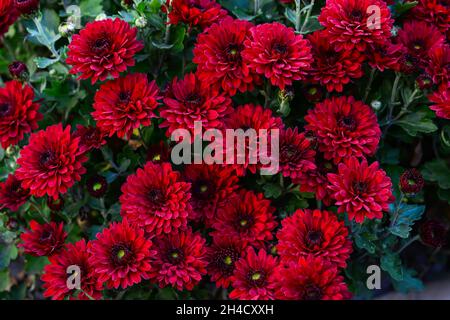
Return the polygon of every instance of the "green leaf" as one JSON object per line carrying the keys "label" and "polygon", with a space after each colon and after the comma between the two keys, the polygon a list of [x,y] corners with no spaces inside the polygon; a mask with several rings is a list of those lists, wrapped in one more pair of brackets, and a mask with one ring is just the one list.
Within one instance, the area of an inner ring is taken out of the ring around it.
{"label": "green leaf", "polygon": [[363,249],[364,249],[371,254],[374,254],[376,249],[376,244],[373,242],[377,240],[377,236],[373,233],[369,232],[363,232],[361,233],[356,233],[355,236],[355,243],[358,248]]}
{"label": "green leaf", "polygon": [[47,68],[49,66],[59,61],[59,59],[57,58],[52,59],[50,58],[41,57],[38,57],[34,58],[34,62],[35,62],[37,67],[41,69]]}
{"label": "green leaf", "polygon": [[419,279],[415,277],[416,273],[416,271],[412,269],[407,269],[403,268],[403,279],[399,281],[394,280],[392,283],[396,291],[398,291],[403,293],[407,293],[411,291],[419,291],[423,290],[424,286],[422,281]]}
{"label": "green leaf", "polygon": [[9,291],[11,286],[10,278],[9,269],[5,269],[5,270],[0,271],[0,292],[5,291]]}
{"label": "green leaf", "polygon": [[428,113],[422,111],[418,111],[407,115],[403,117],[399,120],[394,123],[399,126],[404,130],[411,136],[415,136],[419,133],[431,133],[437,130],[438,128],[428,116]]}
{"label": "green leaf", "polygon": [[18,254],[17,247],[13,244],[3,244],[1,245],[0,246],[0,269],[3,269],[8,267],[10,263],[10,261],[16,259]]}
{"label": "green leaf", "polygon": [[436,159],[426,163],[423,167],[422,174],[426,181],[437,182],[440,188],[445,189],[450,189],[450,170],[445,161],[441,159]]}
{"label": "green leaf", "polygon": [[418,4],[418,1],[414,1],[408,2],[400,1],[402,2],[399,2],[394,5],[393,6],[393,10],[395,14],[396,18],[397,17],[405,13],[410,10]]}
{"label": "green leaf", "polygon": [[47,257],[41,257],[27,256],[25,267],[25,271],[30,274],[38,274],[43,271],[44,266],[48,264],[49,262]]}
{"label": "green leaf", "polygon": [[315,16],[310,16],[301,33],[302,34],[308,34],[313,32],[319,30],[323,29],[322,25],[320,24],[318,20],[318,16],[317,15]]}
{"label": "green leaf", "polygon": [[388,253],[388,254],[382,256],[380,261],[381,265],[381,269],[385,271],[395,280],[399,281],[403,280],[403,270],[399,256],[392,253]]}
{"label": "green leaf", "polygon": [[101,13],[103,12],[102,0],[82,0],[80,4],[80,10],[82,15],[85,16],[91,17],[95,17]]}
{"label": "green leaf", "polygon": [[268,183],[263,186],[265,196],[268,198],[273,198],[275,199],[279,197],[282,193],[282,188],[277,184],[272,183]]}
{"label": "green leaf", "polygon": [[394,224],[390,229],[391,233],[398,236],[402,238],[408,238],[413,225],[415,221],[420,220],[425,210],[425,205],[410,205],[402,203],[400,206],[397,218]]}

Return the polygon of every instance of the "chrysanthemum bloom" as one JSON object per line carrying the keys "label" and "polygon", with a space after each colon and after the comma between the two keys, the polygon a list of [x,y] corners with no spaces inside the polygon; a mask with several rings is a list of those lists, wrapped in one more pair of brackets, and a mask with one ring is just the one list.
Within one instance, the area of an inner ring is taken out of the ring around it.
{"label": "chrysanthemum bloom", "polygon": [[219,93],[211,89],[208,83],[202,84],[193,73],[189,73],[182,79],[174,78],[171,85],[168,89],[164,101],[164,105],[159,108],[160,116],[163,120],[159,127],[168,128],[166,132],[167,136],[171,135],[173,131],[179,128],[189,130],[194,139],[194,121],[202,122],[202,130],[215,129],[222,129],[224,118],[233,111],[231,99],[223,93]]}
{"label": "chrysanthemum bloom", "polygon": [[[214,0],[168,0],[166,6],[172,5],[169,15],[170,24],[175,24],[184,23],[192,27],[198,26],[202,29],[209,27],[214,23],[219,22],[225,18],[228,15],[226,10],[225,10]],[[165,6],[162,11],[166,11]]]}
{"label": "chrysanthemum bloom", "polygon": [[330,44],[330,40],[324,30],[316,31],[307,37],[310,42],[312,47],[312,51],[314,59],[309,73],[312,80],[326,86],[327,91],[331,92],[333,91],[342,92],[344,85],[350,83],[351,79],[356,79],[363,76],[362,63],[364,60],[364,56],[357,51],[353,50],[349,51],[345,50],[337,52],[334,48],[334,46]]}
{"label": "chrysanthemum bloom", "polygon": [[[89,260],[90,256],[89,252],[91,244],[83,239],[73,244],[67,244],[63,250],[57,254],[49,257],[50,263],[44,267],[44,274],[40,277],[43,282],[44,294],[45,297],[50,297],[54,300],[61,300],[67,298],[74,298],[86,300],[91,298],[100,299],[102,296],[101,292],[102,288],[102,284],[97,280],[97,276],[92,265]],[[81,290],[77,290],[76,288],[70,289],[67,284],[68,277],[76,274],[73,272],[77,272],[76,276],[80,276],[80,282]],[[79,273],[74,269],[70,275],[68,272],[68,267],[79,267]]]}
{"label": "chrysanthemum bloom", "polygon": [[340,163],[343,159],[353,156],[360,158],[366,156],[372,156],[376,151],[380,139],[381,133],[377,119],[373,109],[352,97],[341,96],[339,97],[333,97],[317,104],[314,109],[310,109],[305,117],[306,124],[305,129],[314,132],[319,145],[319,151],[324,152],[324,157],[328,160],[333,160],[336,164]]}
{"label": "chrysanthemum bloom", "polygon": [[189,218],[205,223],[208,227],[212,224],[216,217],[217,209],[227,205],[228,201],[235,193],[238,187],[238,178],[231,167],[224,167],[214,164],[210,165],[206,164],[191,164],[186,166],[183,175],[184,181],[191,183],[191,192],[192,196],[190,202],[192,206],[192,214]]}
{"label": "chrysanthemum bloom", "polygon": [[258,76],[252,73],[249,68],[246,61],[242,57],[242,52],[244,49],[244,41],[249,36],[252,25],[249,21],[237,20],[227,17],[219,24],[214,24],[206,31],[198,36],[197,42],[193,51],[194,55],[193,62],[197,64],[197,76],[203,82],[208,84],[213,89],[217,91],[223,90],[230,95],[235,95],[237,91],[244,92],[252,90],[254,85],[258,83]]}
{"label": "chrysanthemum bloom", "polygon": [[263,249],[256,253],[252,247],[249,247],[246,252],[245,256],[236,262],[234,274],[231,279],[233,289],[228,296],[232,299],[249,300],[273,300],[275,297],[274,273],[278,264],[277,258],[269,254]]}
{"label": "chrysanthemum bloom", "polygon": [[403,193],[408,194],[415,194],[421,191],[424,185],[424,179],[422,175],[418,169],[412,168],[413,169],[409,169],[402,173],[400,177],[400,189]]}
{"label": "chrysanthemum bloom", "polygon": [[0,210],[6,208],[12,211],[18,211],[21,206],[28,200],[29,196],[29,192],[21,187],[21,181],[17,179],[15,175],[10,174],[6,180],[6,181],[0,183]]}
{"label": "chrysanthemum bloom", "polygon": [[[327,0],[326,4],[318,18],[321,25],[325,27],[325,31],[329,35],[328,39],[332,45],[334,45],[337,51],[346,51],[357,50],[362,53],[369,47],[386,41],[391,35],[391,30],[394,21],[391,17],[391,13],[385,2],[381,0]],[[376,12],[376,17],[373,16]]]}
{"label": "chrysanthemum bloom", "polygon": [[277,250],[283,262],[291,261],[296,262],[298,258],[310,255],[319,256],[339,267],[346,268],[346,261],[349,257],[352,250],[352,246],[351,242],[348,238],[348,230],[345,226],[343,221],[339,221],[334,213],[327,211],[304,209],[306,210],[297,210],[293,215],[286,218],[282,221],[282,228],[278,231],[277,236],[278,241]]}
{"label": "chrysanthemum bloom", "polygon": [[68,57],[65,62],[73,67],[70,71],[71,75],[80,73],[79,79],[91,79],[91,82],[103,81],[109,76],[115,78],[119,78],[119,73],[124,71],[130,66],[135,65],[134,55],[144,48],[143,42],[136,40],[137,28],[131,28],[127,22],[117,19],[107,19],[88,23],[82,31],[78,34],[73,36],[69,46]]}
{"label": "chrysanthemum bloom", "polygon": [[12,81],[6,82],[5,87],[0,88],[0,143],[5,150],[8,146],[16,144],[23,139],[25,134],[29,133],[38,128],[37,122],[42,119],[42,114],[39,113],[39,109],[40,105],[36,102],[33,102],[34,96],[33,90],[30,86],[26,85],[23,86],[19,81],[14,80]]}
{"label": "chrysanthemum bloom", "polygon": [[74,137],[80,137],[79,147],[82,152],[88,152],[94,149],[100,149],[106,142],[104,134],[99,128],[91,126],[87,126],[77,125],[76,130],[73,134]]}
{"label": "chrysanthemum bloom", "polygon": [[429,60],[427,65],[425,69],[426,73],[430,75],[435,85],[448,85],[450,80],[450,45],[443,45],[441,46],[435,46],[429,50]]}
{"label": "chrysanthemum bloom", "polygon": [[383,211],[388,211],[389,207],[389,203],[393,201],[391,179],[386,175],[385,171],[379,168],[378,162],[374,162],[369,166],[365,158],[361,162],[355,157],[351,157],[346,159],[338,165],[338,174],[329,173],[327,176],[330,183],[328,187],[338,207],[338,213],[342,213],[347,212],[350,220],[354,220],[358,223],[362,223],[365,218],[372,219],[381,219],[383,215]]}
{"label": "chrysanthemum bloom", "polygon": [[160,288],[171,286],[179,290],[192,290],[197,283],[201,280],[202,276],[206,274],[206,267],[207,263],[205,258],[206,250],[205,239],[203,239],[199,233],[194,233],[189,229],[185,230],[179,230],[172,233],[155,238],[155,242],[156,254],[152,256],[152,264],[153,268],[151,278],[157,282]]}
{"label": "chrysanthemum bloom", "polygon": [[139,74],[130,74],[115,80],[110,81],[102,85],[95,95],[94,100],[92,116],[96,121],[97,127],[110,137],[116,133],[119,137],[130,136],[133,130],[142,126],[151,126],[151,119],[156,117],[155,110],[158,105],[159,95],[159,90],[155,81],[149,82],[145,74],[137,73]]}
{"label": "chrysanthemum bloom", "polygon": [[15,61],[8,65],[8,69],[12,77],[15,79],[21,80],[26,78],[28,75],[28,70],[27,65],[23,62],[19,61]]}
{"label": "chrysanthemum bloom", "polygon": [[315,155],[316,153],[311,144],[311,141],[306,138],[304,133],[299,133],[297,127],[294,129],[290,128],[281,131],[280,139],[279,154],[280,170],[284,177],[289,177],[294,180],[299,179],[305,172],[316,169],[316,166],[314,162]]}
{"label": "chrysanthemum bloom", "polygon": [[151,145],[148,147],[147,154],[147,161],[158,162],[166,162],[170,160],[170,149],[167,143],[166,142],[161,140],[158,144]]}
{"label": "chrysanthemum bloom", "polygon": [[396,71],[400,70],[400,60],[404,53],[404,49],[403,45],[399,44],[395,44],[389,41],[384,42],[386,43],[374,45],[374,48],[369,49],[367,53],[368,63],[373,69],[377,69],[382,72],[388,69],[394,70]]}
{"label": "chrysanthemum bloom", "polygon": [[397,41],[405,47],[413,62],[416,61],[417,67],[424,68],[428,63],[430,50],[435,46],[442,46],[444,42],[445,38],[436,27],[425,22],[419,21],[405,22],[403,26],[398,32]]}
{"label": "chrysanthemum bloom", "polygon": [[339,271],[337,267],[320,257],[310,256],[304,257],[300,257],[297,261],[288,263],[287,265],[281,265],[277,268],[276,277],[277,288],[276,293],[276,299],[285,300],[340,300],[349,299],[351,296],[343,277],[339,275]]}
{"label": "chrysanthemum bloom", "polygon": [[[447,0],[418,0],[418,4],[409,11],[409,15],[412,19],[424,21],[434,25],[444,34],[447,33],[447,37],[449,35],[450,23],[450,6]],[[408,0],[409,2],[413,0]]]}
{"label": "chrysanthemum bloom", "polygon": [[264,198],[262,194],[256,194],[252,191],[241,190],[235,197],[231,198],[226,206],[218,211],[217,218],[213,225],[214,231],[210,234],[215,237],[219,236],[236,237],[249,244],[257,246],[263,245],[267,241],[273,240],[273,236],[272,232],[277,225],[273,214],[275,210],[270,204],[270,201]]}
{"label": "chrysanthemum bloom", "polygon": [[170,233],[181,228],[186,228],[188,216],[192,210],[189,201],[191,197],[190,190],[190,184],[181,181],[179,172],[173,171],[169,163],[159,163],[148,162],[142,169],[138,169],[136,174],[128,176],[126,183],[122,185],[120,200],[122,207],[121,215],[137,226],[145,229],[150,236],[156,236],[162,233]]}
{"label": "chrysanthemum bloom", "polygon": [[108,186],[107,180],[102,176],[98,175],[96,175],[90,178],[89,178],[86,184],[86,187],[90,195],[96,198],[100,198],[104,196],[106,194]]}
{"label": "chrysanthemum bloom", "polygon": [[244,242],[237,238],[231,238],[224,236],[218,236],[213,239],[213,243],[208,249],[206,259],[208,263],[207,268],[207,272],[211,277],[211,281],[215,282],[216,286],[219,287],[228,288],[231,282],[231,278],[234,272],[236,263],[245,253],[245,246]]}
{"label": "chrysanthemum bloom", "polygon": [[436,112],[436,116],[447,119],[450,119],[450,86],[441,85],[438,90],[429,95],[428,98],[432,103],[430,107],[430,109],[435,111]]}
{"label": "chrysanthemum bloom", "polygon": [[284,90],[286,86],[292,85],[292,81],[304,79],[312,61],[311,49],[307,40],[303,39],[303,35],[296,35],[293,29],[285,26],[277,22],[258,25],[250,29],[250,37],[245,42],[245,48],[241,55],[247,63],[250,69],[270,80],[272,84]]}
{"label": "chrysanthemum bloom", "polygon": [[19,15],[19,13],[15,8],[14,4],[14,0],[3,0],[1,1],[0,2],[0,41],[2,40],[3,36],[8,30],[11,25],[16,21]]}
{"label": "chrysanthemum bloom", "polygon": [[425,74],[420,74],[416,79],[415,84],[419,89],[423,91],[429,89],[433,86],[433,81],[431,77],[428,74],[424,73]]}
{"label": "chrysanthemum bloom", "polygon": [[57,253],[64,247],[64,243],[67,237],[67,233],[65,232],[63,223],[56,224],[58,223],[53,222],[42,224],[37,223],[34,219],[30,223],[30,229],[20,235],[21,242],[18,246],[23,248],[25,253],[35,256],[51,256]]}
{"label": "chrysanthemum bloom", "polygon": [[[258,158],[257,161],[252,161],[252,154],[255,158],[259,153],[260,140],[264,138],[260,131],[261,130],[267,130],[267,149],[269,154],[271,149],[270,143],[271,139],[271,129],[281,130],[285,127],[280,117],[275,117],[270,109],[265,109],[259,105],[247,104],[242,106],[237,107],[235,111],[225,120],[225,128],[236,130],[241,129],[245,132],[249,129],[255,130],[255,139],[246,139],[245,148],[240,149],[242,145],[238,145],[237,140],[228,142],[226,138],[223,147],[224,157],[228,154],[234,154],[234,164],[230,165],[235,168],[238,175],[245,175],[247,169],[254,173],[262,167],[261,162]],[[224,131],[224,138],[226,135]]]}
{"label": "chrysanthemum bloom", "polygon": [[39,5],[40,0],[14,0],[14,3],[15,7],[20,13],[25,15],[33,13],[38,7]]}
{"label": "chrysanthemum bloom", "polygon": [[34,133],[30,137],[29,144],[22,149],[21,155],[17,162],[20,166],[16,172],[17,178],[22,180],[22,187],[29,190],[32,195],[39,197],[47,195],[57,199],[60,193],[64,194],[73,184],[81,179],[81,175],[85,173],[86,169],[82,165],[87,159],[85,155],[79,150],[79,138],[74,138],[70,132],[70,125],[63,129],[62,124],[56,124],[48,127],[44,130]]}
{"label": "chrysanthemum bloom", "polygon": [[102,230],[102,232],[97,234],[96,240],[92,242],[92,246],[90,250],[91,255],[90,260],[101,283],[106,283],[107,288],[120,288],[124,289],[140,282],[144,279],[148,279],[151,270],[150,257],[155,254],[151,241],[145,238],[143,229],[131,226],[125,218],[122,222],[112,222],[108,228]]}
{"label": "chrysanthemum bloom", "polygon": [[421,224],[419,230],[420,238],[423,243],[429,246],[437,248],[442,246],[446,244],[447,240],[447,229],[441,222],[434,220],[429,220]]}

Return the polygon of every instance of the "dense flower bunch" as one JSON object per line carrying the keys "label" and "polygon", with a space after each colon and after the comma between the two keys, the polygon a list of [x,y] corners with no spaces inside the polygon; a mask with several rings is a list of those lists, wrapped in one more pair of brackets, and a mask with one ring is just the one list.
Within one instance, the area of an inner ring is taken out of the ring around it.
{"label": "dense flower bunch", "polygon": [[[219,298],[265,300],[335,300],[365,297],[360,287],[367,262],[379,261],[395,289],[417,287],[416,273],[401,260],[414,242],[424,250],[446,246],[448,225],[445,219],[424,218],[416,228],[413,223],[422,219],[426,203],[450,204],[449,167],[445,159],[449,152],[450,87],[449,82],[449,5],[447,1],[421,0],[417,3],[374,0],[329,0],[296,10],[296,1],[273,1],[270,15],[266,6],[234,11],[231,4],[215,0],[111,1],[102,14],[102,4],[96,4],[78,20],[66,14],[56,37],[47,13],[41,13],[39,1],[0,0],[0,41],[9,41],[26,28],[31,45],[43,44],[53,56],[26,58],[22,48],[11,51],[0,46],[0,57],[10,57],[9,66],[0,65],[0,230],[9,260],[19,259],[27,271],[42,264],[36,290],[44,297],[54,299],[168,298]],[[69,274],[82,280],[77,290],[67,284]],[[3,69],[8,70],[7,81],[3,81]]]}

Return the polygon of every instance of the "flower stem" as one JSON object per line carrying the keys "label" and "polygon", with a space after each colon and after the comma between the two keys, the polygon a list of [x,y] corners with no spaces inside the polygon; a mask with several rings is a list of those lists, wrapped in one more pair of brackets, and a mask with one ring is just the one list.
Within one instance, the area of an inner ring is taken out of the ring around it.
{"label": "flower stem", "polygon": [[310,6],[306,14],[304,21],[300,30],[301,35],[302,34],[307,24],[309,19],[312,12],[312,10],[314,6],[315,0],[311,0],[311,1],[309,5]]}
{"label": "flower stem", "polygon": [[367,102],[366,101],[371,90],[371,85],[372,87],[373,82],[376,72],[377,69],[373,68],[374,69],[371,69],[369,80],[367,86],[365,90],[364,99],[363,97],[363,102]]}
{"label": "flower stem", "polygon": [[414,242],[415,242],[415,241],[420,239],[420,236],[418,235],[416,235],[407,242],[398,250],[397,251],[395,254],[399,254]]}
{"label": "flower stem", "polygon": [[259,11],[260,5],[260,0],[254,0],[254,15],[257,16]]}
{"label": "flower stem", "polygon": [[300,30],[301,12],[301,0],[295,0],[296,11],[295,12],[296,17],[295,24],[295,29],[298,33]]}

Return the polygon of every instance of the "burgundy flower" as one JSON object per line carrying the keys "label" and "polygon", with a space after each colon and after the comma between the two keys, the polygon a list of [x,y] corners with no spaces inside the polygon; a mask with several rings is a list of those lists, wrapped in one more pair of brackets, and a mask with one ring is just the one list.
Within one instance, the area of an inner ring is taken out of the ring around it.
{"label": "burgundy flower", "polygon": [[351,156],[361,157],[374,155],[378,146],[381,134],[377,118],[372,108],[357,100],[352,97],[341,96],[339,97],[333,97],[317,104],[314,109],[308,110],[308,114],[304,117],[307,124],[304,129],[314,132],[318,142],[320,151],[324,153],[325,160],[332,160],[338,165],[342,160]]}
{"label": "burgundy flower", "polygon": [[107,180],[103,177],[98,175],[96,175],[90,178],[89,178],[86,184],[87,189],[90,195],[96,198],[100,198],[104,196],[106,194],[108,186]]}
{"label": "burgundy flower", "polygon": [[231,279],[233,289],[229,295],[231,299],[250,300],[274,300],[274,290],[275,286],[274,281],[274,274],[278,263],[277,258],[272,256],[262,249],[257,252],[251,247],[247,249],[245,256],[236,262],[234,274]]}
{"label": "burgundy flower", "polygon": [[[330,43],[334,45],[337,51],[348,51],[357,50],[363,53],[368,47],[385,42],[391,35],[391,30],[394,21],[391,17],[390,11],[385,2],[380,0],[327,0],[326,4],[318,18],[322,26],[324,26]],[[376,20],[373,16],[374,12],[379,15]],[[378,12],[371,9],[376,6]]]}
{"label": "burgundy flower", "polygon": [[296,35],[293,29],[285,26],[277,22],[258,25],[250,29],[250,37],[245,42],[245,49],[241,54],[251,69],[270,80],[273,86],[277,86],[284,90],[286,86],[292,85],[292,81],[304,79],[312,61],[311,49],[307,40],[303,39],[303,35]]}
{"label": "burgundy flower", "polygon": [[166,132],[168,137],[177,129],[185,129],[191,132],[192,137],[194,137],[194,121],[201,122],[203,130],[214,129],[221,129],[223,126],[223,121],[226,116],[233,112],[232,103],[231,99],[223,93],[219,93],[212,90],[208,83],[203,85],[193,73],[188,73],[183,79],[179,80],[175,77],[164,99],[164,104],[160,109],[160,116],[163,120],[159,127],[168,128]]}
{"label": "burgundy flower", "polygon": [[31,135],[29,144],[22,149],[21,155],[17,162],[20,166],[16,172],[17,178],[22,180],[22,187],[29,190],[32,195],[39,197],[47,195],[57,199],[60,193],[63,194],[78,181],[80,181],[81,177],[87,170],[82,165],[87,159],[79,149],[79,138],[74,138],[70,132],[70,125],[63,129],[62,124],[59,124],[50,126],[45,129]]}
{"label": "burgundy flower", "polygon": [[122,207],[121,215],[127,218],[133,224],[143,229],[151,236],[157,236],[163,233],[170,233],[176,230],[186,228],[188,216],[192,210],[190,204],[190,184],[180,180],[180,175],[177,171],[173,171],[169,163],[159,163],[148,162],[143,169],[138,169],[136,174],[128,176],[126,183],[122,185],[120,200]]}
{"label": "burgundy flower", "polygon": [[67,233],[63,230],[63,223],[58,224],[54,222],[40,224],[33,220],[30,223],[30,229],[21,234],[21,242],[18,246],[23,248],[25,253],[35,256],[51,256],[57,253],[64,247],[64,243],[67,237]]}
{"label": "burgundy flower", "polygon": [[103,131],[102,133],[99,128],[91,126],[87,126],[77,125],[76,130],[73,134],[73,137],[80,137],[79,147],[82,152],[88,152],[94,149],[100,149],[106,142]]}
{"label": "burgundy flower", "polygon": [[342,213],[347,212],[350,220],[354,220],[358,223],[363,223],[365,218],[372,219],[381,219],[383,215],[383,211],[388,211],[389,207],[389,203],[393,201],[391,179],[386,175],[385,171],[379,168],[378,162],[374,162],[369,166],[366,159],[359,161],[354,156],[346,159],[338,165],[338,174],[329,173],[327,176],[330,183],[328,187],[335,202],[338,207],[338,213]]}
{"label": "burgundy flower", "polygon": [[43,118],[42,114],[39,113],[39,103],[33,102],[34,96],[33,89],[27,85],[23,85],[18,81],[15,80],[6,82],[5,87],[0,88],[0,140],[2,147],[6,149],[9,145],[15,145],[23,139],[25,134],[30,133],[38,128],[37,122]]}
{"label": "burgundy flower", "polygon": [[220,91],[220,89],[231,95],[235,95],[237,91],[245,92],[253,89],[253,86],[259,82],[258,77],[251,72],[247,63],[242,57],[242,52],[244,49],[244,42],[250,33],[251,23],[243,20],[237,20],[227,17],[219,24],[214,24],[206,31],[199,35],[193,53],[194,53],[193,62],[197,64],[197,76],[203,82],[208,84],[213,90]]}
{"label": "burgundy flower", "polygon": [[[414,19],[427,22],[437,27],[443,34],[447,33],[447,38],[449,34],[450,22],[450,8],[448,0],[418,0],[418,4],[412,8],[413,9],[409,12],[409,16]],[[409,2],[413,0],[407,0]]]}
{"label": "burgundy flower", "polygon": [[14,3],[15,7],[20,13],[25,15],[33,13],[38,7],[39,5],[40,0],[14,0]]}
{"label": "burgundy flower", "polygon": [[430,107],[430,109],[435,111],[437,116],[446,119],[450,119],[450,86],[441,85],[438,90],[429,95],[428,98],[432,103]]}
{"label": "burgundy flower", "polygon": [[160,141],[158,144],[150,145],[147,151],[147,161],[158,162],[166,162],[170,160],[170,151],[169,147],[165,141]]}
{"label": "burgundy flower", "polygon": [[24,79],[27,77],[28,73],[28,69],[25,63],[24,63],[20,61],[15,61],[10,64],[9,63],[8,69],[12,77],[19,80]]}
{"label": "burgundy flower", "polygon": [[[102,298],[101,290],[103,285],[97,280],[97,276],[92,265],[89,260],[90,256],[89,252],[91,244],[83,239],[73,244],[69,244],[59,253],[49,257],[50,264],[44,266],[44,273],[41,277],[44,289],[44,297],[50,297],[54,300],[61,300],[68,297],[86,300],[91,298],[98,299]],[[72,266],[80,268],[80,280],[81,290],[74,289],[70,289],[67,284],[68,276],[67,269]]]}
{"label": "burgundy flower", "polygon": [[[199,26],[202,30],[210,26],[214,23],[219,22],[225,18],[229,14],[214,0],[167,0],[166,6],[172,5],[169,14],[170,24],[175,24],[184,23],[192,27]],[[166,11],[165,6],[162,11]]]}
{"label": "burgundy flower", "polygon": [[102,232],[97,234],[97,238],[92,244],[90,251],[91,255],[90,260],[98,276],[98,280],[102,283],[106,283],[107,287],[116,289],[120,287],[124,289],[140,282],[144,279],[148,279],[151,270],[150,259],[155,253],[152,246],[152,242],[144,237],[144,230],[130,225],[126,219],[119,223],[113,221],[108,228],[102,230]]}
{"label": "burgundy flower", "polygon": [[137,32],[137,28],[131,28],[127,22],[116,18],[90,22],[81,30],[79,34],[73,36],[69,46],[68,57],[65,61],[73,67],[70,71],[71,75],[80,73],[79,79],[91,79],[91,82],[104,81],[109,75],[115,78],[119,78],[119,73],[124,71],[130,66],[135,65],[134,55],[144,48],[144,44],[136,39]]}
{"label": "burgundy flower", "polygon": [[367,54],[368,56],[368,62],[371,67],[375,69],[375,68],[382,72],[387,69],[391,69],[396,71],[400,71],[400,63],[402,56],[404,53],[404,49],[403,45],[399,44],[395,44],[389,41],[383,42],[385,43],[375,45],[374,48],[370,49]]}
{"label": "burgundy flower", "polygon": [[15,175],[10,174],[6,180],[6,181],[0,183],[0,210],[6,208],[12,211],[18,211],[21,206],[26,203],[29,197],[29,192],[21,187],[21,181],[17,179]]}
{"label": "burgundy flower", "polygon": [[405,171],[400,177],[400,188],[403,193],[410,194],[415,194],[421,191],[424,185],[424,179],[421,173],[417,169],[413,168]]}
{"label": "burgundy flower", "polygon": [[312,256],[319,256],[333,264],[339,267],[346,268],[346,261],[349,257],[352,250],[352,244],[348,237],[349,233],[343,221],[339,221],[334,213],[328,211],[312,210],[304,209],[306,210],[297,210],[292,216],[285,218],[282,222],[282,227],[277,234],[278,243],[277,247],[277,251],[283,262],[291,261],[296,262],[299,257]]}
{"label": "burgundy flower", "polygon": [[99,129],[110,137],[116,133],[119,137],[130,136],[134,129],[144,126],[151,126],[151,119],[156,117],[155,110],[158,105],[159,95],[159,90],[155,81],[149,82],[145,74],[129,74],[118,79],[110,81],[102,85],[96,94],[94,100],[94,112],[91,114],[96,121]]}
{"label": "burgundy flower", "polygon": [[446,244],[447,240],[447,228],[443,224],[438,221],[434,220],[429,220],[421,224],[419,230],[420,238],[423,243],[429,246],[437,248],[442,246]]}
{"label": "burgundy flower", "polygon": [[288,263],[287,265],[280,264],[275,276],[277,285],[276,298],[282,300],[338,300],[349,299],[351,296],[343,277],[339,275],[338,268],[320,257],[308,256],[306,257],[300,257],[297,261]]}
{"label": "burgundy flower", "polygon": [[262,194],[256,194],[252,191],[241,190],[236,196],[231,198],[228,205],[218,211],[217,218],[213,224],[214,231],[210,234],[215,237],[220,236],[226,236],[232,238],[236,237],[249,244],[257,246],[262,246],[266,242],[272,240],[273,236],[272,232],[277,225],[273,214],[275,210],[270,204],[270,201],[264,198]]}
{"label": "burgundy flower", "polygon": [[155,238],[155,243],[156,253],[152,258],[152,265],[154,268],[151,277],[156,280],[160,288],[162,288],[169,285],[179,290],[192,290],[197,283],[201,280],[202,276],[206,274],[206,267],[207,263],[205,258],[206,250],[205,241],[199,233],[194,233],[189,229],[187,230],[179,230],[172,233]]}
{"label": "burgundy flower", "polygon": [[429,50],[429,60],[425,70],[431,77],[435,85],[448,85],[450,78],[450,45],[443,45],[441,46],[435,46]]}
{"label": "burgundy flower", "polygon": [[11,25],[16,21],[19,15],[19,13],[16,9],[14,5],[14,0],[3,0],[1,1],[0,2],[0,41],[2,40],[3,36],[8,30]]}

